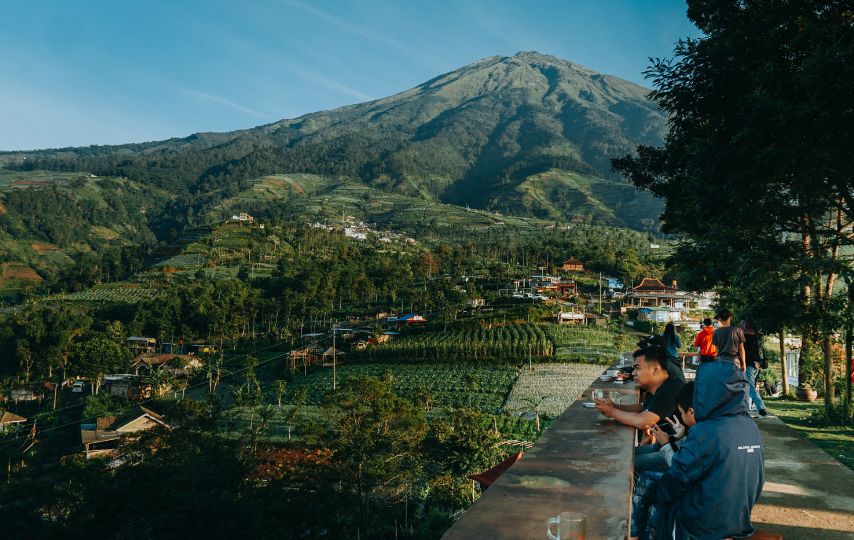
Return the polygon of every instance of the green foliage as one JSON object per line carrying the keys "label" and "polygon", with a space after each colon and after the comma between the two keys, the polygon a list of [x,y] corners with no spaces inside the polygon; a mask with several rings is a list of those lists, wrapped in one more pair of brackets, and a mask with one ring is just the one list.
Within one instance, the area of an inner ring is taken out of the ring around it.
{"label": "green foliage", "polygon": [[832,2],[732,3],[697,0],[689,2],[688,15],[704,34],[700,39],[681,41],[675,49],[676,61],[656,60],[647,72],[656,87],[651,96],[669,116],[670,132],[663,147],[640,146],[635,154],[614,160],[614,169],[667,202],[662,217],[666,230],[686,236],[674,258],[690,289],[721,288],[723,301],[739,308],[739,316],[754,319],[767,333],[794,327],[824,347],[824,391],[833,394],[830,336],[842,327],[845,300],[833,283],[852,272],[845,254],[854,249],[854,238],[847,232],[854,217],[854,191],[850,188],[854,172],[848,149],[838,142],[854,138],[854,114],[848,97],[854,70],[850,61],[854,43],[849,6]]}
{"label": "green foliage", "polygon": [[97,417],[113,416],[117,416],[130,406],[130,402],[124,397],[104,394],[86,395],[85,405],[82,414],[82,418],[92,423]]}

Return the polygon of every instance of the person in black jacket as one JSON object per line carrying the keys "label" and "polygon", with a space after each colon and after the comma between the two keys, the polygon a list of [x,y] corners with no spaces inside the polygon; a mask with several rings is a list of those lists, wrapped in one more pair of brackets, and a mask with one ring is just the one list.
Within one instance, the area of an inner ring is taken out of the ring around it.
{"label": "person in black jacket", "polygon": [[[759,431],[747,411],[747,380],[740,367],[730,362],[712,362],[701,365],[697,373],[694,390],[694,411],[697,422],[688,433],[666,472],[656,484],[653,494],[653,503],[667,508],[675,523],[675,538],[690,540],[718,540],[729,537],[749,537],[754,531],[750,519],[751,511],[761,493],[764,482],[764,451]],[[672,538],[667,527],[657,528],[656,533]]]}
{"label": "person in black jacket", "polygon": [[749,395],[755,406],[760,417],[767,417],[767,412],[764,403],[756,388],[756,381],[758,373],[762,367],[763,355],[761,341],[761,336],[753,327],[749,321],[743,320],[738,324],[745,336],[746,374],[749,385]]}

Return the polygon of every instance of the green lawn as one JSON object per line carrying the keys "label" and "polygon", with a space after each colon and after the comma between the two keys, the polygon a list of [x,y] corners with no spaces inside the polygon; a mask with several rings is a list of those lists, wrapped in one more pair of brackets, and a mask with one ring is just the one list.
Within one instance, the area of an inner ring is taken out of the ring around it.
{"label": "green lawn", "polygon": [[828,426],[820,425],[809,419],[811,413],[824,407],[824,403],[822,399],[811,403],[765,398],[767,409],[791,427],[803,433],[817,446],[850,468],[854,471],[854,426]]}

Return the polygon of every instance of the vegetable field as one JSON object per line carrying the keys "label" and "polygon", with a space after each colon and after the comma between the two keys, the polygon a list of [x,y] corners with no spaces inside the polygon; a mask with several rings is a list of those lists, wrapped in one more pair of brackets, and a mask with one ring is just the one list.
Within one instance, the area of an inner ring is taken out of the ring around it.
{"label": "vegetable field", "polygon": [[[429,398],[433,406],[438,408],[449,407],[471,406],[484,412],[495,413],[500,409],[517,375],[517,369],[500,366],[470,368],[443,364],[403,365],[399,364],[367,364],[363,365],[343,365],[336,370],[339,384],[347,377],[352,375],[380,377],[389,372],[394,379],[394,390],[407,399],[422,400]],[[332,389],[332,369],[311,372],[305,376],[297,374],[288,387],[288,396],[301,386],[308,389],[308,403],[314,405],[320,404],[325,393]]]}
{"label": "vegetable field", "polygon": [[522,369],[517,380],[512,389],[504,406],[504,410],[509,414],[522,414],[534,411],[538,403],[540,408],[540,413],[555,417],[563,413],[602,372],[603,368],[597,365],[583,364],[535,364],[533,372],[526,369]]}

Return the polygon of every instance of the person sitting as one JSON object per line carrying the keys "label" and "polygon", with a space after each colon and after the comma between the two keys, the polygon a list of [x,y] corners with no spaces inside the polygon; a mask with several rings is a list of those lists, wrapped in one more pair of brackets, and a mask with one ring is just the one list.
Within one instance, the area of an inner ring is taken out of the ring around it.
{"label": "person sitting", "polygon": [[[678,357],[678,347],[681,346],[681,341],[675,333],[675,329],[673,329],[673,334],[678,341],[670,341],[664,334],[647,336],[638,343],[638,348],[641,349],[654,346],[664,349],[669,360],[666,364],[666,369],[670,378],[678,381],[684,384],[686,381],[681,363]],[[668,350],[672,350],[672,354]]]}
{"label": "person sitting", "polygon": [[754,531],[750,519],[751,512],[761,493],[764,482],[764,451],[760,434],[754,421],[749,417],[747,409],[747,380],[739,366],[732,362],[713,362],[700,365],[694,387],[693,409],[696,423],[690,430],[672,459],[670,466],[656,483],[652,495],[652,503],[665,515],[672,519],[673,527],[666,522],[662,530],[666,532],[675,531],[675,538],[696,539],[712,539],[750,537]]}
{"label": "person sitting", "polygon": [[[670,377],[667,370],[668,359],[664,349],[657,346],[649,346],[638,350],[633,354],[638,366],[635,377],[638,385],[646,392],[647,396],[641,404],[625,405],[615,404],[609,400],[595,400],[596,407],[603,415],[640,430],[647,430],[651,424],[658,424],[664,429],[670,429],[665,419],[677,413],[676,399],[679,391],[685,383]],[[663,468],[667,465],[654,446],[644,445],[635,450],[635,473],[648,469]]]}
{"label": "person sitting", "polygon": [[[638,477],[635,483],[632,496],[631,537],[643,540],[651,540],[655,538],[655,526],[659,518],[657,508],[651,504],[651,495],[657,481],[665,473],[657,471],[644,471]],[[677,397],[677,407],[684,422],[684,426],[676,416],[666,419],[673,428],[673,437],[653,423],[650,428],[653,432],[661,455],[669,468],[674,453],[678,452],[682,439],[690,428],[696,424],[693,406],[693,396],[694,382],[689,382],[681,388]]]}
{"label": "person sitting", "polygon": [[695,338],[694,346],[697,347],[700,355],[700,364],[716,360],[717,350],[712,341],[714,332],[714,328],[713,321],[709,318],[704,318],[701,329]]}

